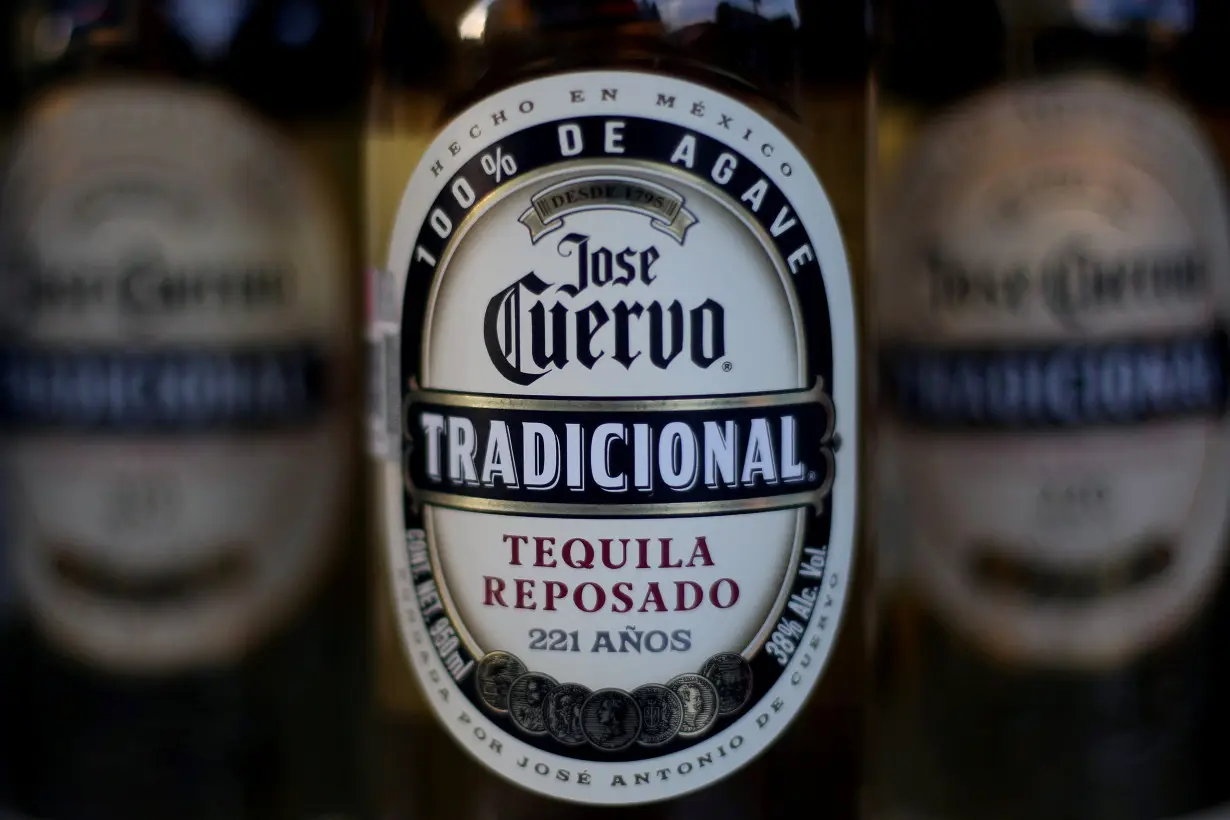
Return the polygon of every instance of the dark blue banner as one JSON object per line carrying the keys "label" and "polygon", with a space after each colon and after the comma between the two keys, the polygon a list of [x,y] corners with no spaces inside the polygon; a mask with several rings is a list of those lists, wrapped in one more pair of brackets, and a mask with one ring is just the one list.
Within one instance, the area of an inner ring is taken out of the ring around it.
{"label": "dark blue banner", "polygon": [[1230,358],[1226,331],[1219,328],[1199,334],[1167,339],[967,349],[902,346],[885,350],[880,359],[885,401],[903,421],[932,429],[975,429],[998,430],[1062,429],[1131,424],[1197,416],[1220,416],[1227,408],[1227,375]]}
{"label": "dark blue banner", "polygon": [[123,349],[24,347],[0,347],[0,422],[6,430],[22,432],[181,433],[248,432],[310,423],[320,416],[326,399],[326,360],[321,350],[307,344],[277,348],[231,349]]}

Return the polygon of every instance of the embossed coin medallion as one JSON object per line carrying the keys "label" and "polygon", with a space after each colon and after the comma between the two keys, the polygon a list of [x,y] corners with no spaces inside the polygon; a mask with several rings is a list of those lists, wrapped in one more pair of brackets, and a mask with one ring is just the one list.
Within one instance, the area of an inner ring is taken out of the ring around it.
{"label": "embossed coin medallion", "polygon": [[682,705],[682,718],[680,734],[685,737],[700,735],[708,731],[717,717],[719,704],[717,691],[711,681],[702,675],[689,673],[676,676],[665,685],[679,698]]}
{"label": "embossed coin medallion", "polygon": [[499,712],[507,711],[509,707],[509,693],[513,683],[526,672],[525,664],[519,659],[507,652],[498,651],[487,654],[478,665],[475,676],[478,693],[488,707]]}
{"label": "embossed coin medallion", "polygon": [[585,742],[583,707],[591,693],[589,689],[579,684],[565,683],[554,688],[546,695],[544,711],[548,733],[558,742],[568,745],[579,745]]}
{"label": "embossed coin medallion", "polygon": [[719,714],[726,715],[739,711],[750,697],[752,689],[752,670],[744,657],[734,653],[719,653],[706,661],[701,670],[701,674],[710,680],[718,694]]}
{"label": "embossed coin medallion", "polygon": [[643,746],[657,746],[674,739],[682,727],[683,707],[677,695],[665,686],[658,684],[646,684],[634,689],[631,694],[640,708],[642,719],[640,732],[636,741]]}
{"label": "embossed coin medallion", "polygon": [[616,689],[603,689],[591,694],[582,707],[583,731],[588,741],[597,748],[609,751],[621,750],[633,744],[641,731],[642,718],[638,704],[629,693]]}
{"label": "embossed coin medallion", "polygon": [[519,729],[529,734],[540,735],[546,733],[546,718],[544,710],[547,697],[558,684],[552,677],[538,673],[526,673],[517,678],[512,684],[508,692],[509,708],[512,719]]}
{"label": "embossed coin medallion", "polygon": [[387,273],[376,273],[370,343],[379,381],[372,420],[372,446],[383,455],[392,585],[410,661],[443,725],[485,764],[523,787],[566,800],[598,804],[645,803],[700,789],[732,773],[773,742],[803,708],[822,673],[842,620],[850,581],[857,478],[856,338],[849,270],[832,207],[805,158],[783,133],[749,107],[697,84],[636,72],[583,72],[530,81],[481,101],[445,127],[410,180],[392,239]]}

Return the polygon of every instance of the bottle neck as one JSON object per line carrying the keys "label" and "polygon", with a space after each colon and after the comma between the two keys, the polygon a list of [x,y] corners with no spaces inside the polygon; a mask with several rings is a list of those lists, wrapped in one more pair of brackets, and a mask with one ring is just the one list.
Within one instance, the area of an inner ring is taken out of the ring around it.
{"label": "bottle neck", "polygon": [[1208,16],[1203,6],[1175,6],[1174,0],[1145,3],[1140,0],[939,0],[933,4],[918,0],[889,0],[888,11],[879,22],[880,72],[886,92],[933,103],[960,98],[994,84],[1072,73],[1094,73],[1119,76],[1135,81],[1186,89],[1200,83],[1207,57],[1194,58],[1196,42],[1219,29],[1195,12]]}
{"label": "bottle neck", "polygon": [[1191,31],[1196,17],[1196,0],[996,0],[1000,15],[1010,30],[1030,31],[1074,27],[1106,35],[1137,33],[1161,39],[1171,39]]}
{"label": "bottle neck", "polygon": [[81,80],[132,79],[198,82],[229,91],[271,114],[289,119],[355,116],[363,99],[364,75],[363,22],[360,3],[347,0],[313,5],[298,16],[286,14],[284,5],[274,0],[111,0],[99,3],[54,4],[48,0],[13,0],[22,4],[14,10],[14,84],[21,99],[33,98],[49,87]]}
{"label": "bottle neck", "polygon": [[1164,62],[1193,27],[1195,16],[1194,0],[1013,0],[996,0],[1006,31],[1005,66],[1009,79],[1083,71],[1111,72],[1139,78],[1149,74],[1160,62]]}

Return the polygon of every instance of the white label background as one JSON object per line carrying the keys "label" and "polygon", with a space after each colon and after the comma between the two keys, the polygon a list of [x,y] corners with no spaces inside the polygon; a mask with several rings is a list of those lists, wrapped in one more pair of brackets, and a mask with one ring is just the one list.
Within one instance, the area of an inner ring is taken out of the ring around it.
{"label": "white label background", "polygon": [[[617,290],[619,299],[643,303],[679,301],[686,311],[707,296],[725,306],[728,373],[719,364],[702,371],[680,355],[668,369],[650,368],[646,356],[628,372],[607,354],[589,371],[573,365],[516,390],[521,395],[605,396],[704,395],[804,389],[801,322],[783,263],[769,243],[757,243],[749,229],[710,192],[687,186],[678,176],[588,162],[581,168],[520,179],[500,190],[497,203],[484,210],[478,206],[457,232],[451,257],[441,259],[424,338],[423,388],[479,393],[500,392],[503,379],[493,367],[480,334],[488,297],[528,269],[553,282],[572,281],[578,250],[566,244],[562,258],[557,249],[560,236],[573,232],[591,236],[590,249],[617,236],[618,247],[657,248],[661,255],[651,270],[656,279],[650,286],[638,281]],[[644,683],[664,683],[678,673],[696,671],[704,657],[750,646],[766,623],[790,570],[803,519],[792,509],[717,518],[571,519],[502,516],[430,507],[427,520],[444,591],[470,638],[482,651],[505,650],[532,664],[528,643],[529,628],[585,625],[582,652],[548,656],[549,667],[531,669],[592,688],[616,687],[629,691]],[[583,212],[567,217],[566,226],[530,247],[525,227],[517,221],[528,205],[528,196],[555,182],[606,172],[656,181],[686,195],[687,208],[698,217],[682,247],[652,227],[645,215],[610,211]],[[505,578],[512,574],[537,581],[536,600],[540,607],[546,580],[562,580],[572,589],[589,580],[609,589],[614,582],[632,579],[634,604],[639,607],[648,581],[660,582],[669,606],[674,580],[688,579],[704,588],[733,574],[739,583],[740,599],[727,610],[704,603],[688,613],[620,614],[606,608],[590,615],[577,610],[570,598],[558,602],[559,614],[544,617],[541,610],[484,607],[484,576]],[[688,561],[697,536],[704,536],[714,565],[679,570],[633,569],[634,558],[622,570],[566,568],[559,549],[574,536],[598,545],[601,537],[652,537],[654,566],[658,538],[673,538],[673,558]],[[644,631],[690,629],[692,650],[642,657],[635,664],[619,653],[590,653],[588,637],[602,629],[615,635],[628,624]],[[521,564],[513,571],[504,533],[554,538],[557,567],[534,567],[532,543],[521,548]],[[575,309],[595,298],[593,286],[571,302]],[[610,325],[594,342],[610,351]],[[764,284],[751,290],[746,282],[758,279]]]}
{"label": "white label background", "polygon": [[[800,710],[823,669],[834,635],[838,634],[852,565],[857,477],[856,333],[848,266],[832,208],[805,158],[767,120],[735,101],[692,83],[637,73],[587,72],[536,80],[493,95],[449,124],[427,151],[404,196],[386,265],[402,294],[415,238],[439,189],[462,164],[508,133],[538,124],[581,116],[640,116],[673,123],[724,142],[760,164],[762,171],[784,192],[808,234],[825,278],[834,352],[834,383],[827,386],[838,409],[837,433],[846,444],[836,453],[838,478],[827,502],[833,508],[827,568],[844,582],[832,590],[837,621],[805,669],[797,652],[759,706],[750,705],[739,721],[687,750],[637,763],[603,763],[544,753],[497,728],[451,681],[423,632],[418,604],[402,579],[408,578],[401,470],[396,464],[382,464],[389,553],[394,594],[402,613],[399,622],[413,668],[445,726],[462,745],[492,769],[522,786],[555,797],[584,803],[640,803],[672,797],[702,788],[727,775],[764,750]],[[686,309],[711,294],[729,309],[727,356],[733,360],[745,350],[768,359],[760,372],[751,354],[738,383],[671,370],[656,382],[616,370],[599,371],[575,384],[542,379],[541,392],[596,396],[710,394],[790,387],[798,366],[781,352],[798,349],[791,333],[780,335],[788,322],[776,290],[749,290],[749,305],[738,305],[741,279],[719,275],[739,263],[739,273],[765,268],[763,257],[736,255],[745,242],[733,237],[706,248],[699,235],[679,249],[668,236],[650,230],[645,216],[606,213],[569,216],[568,229],[581,230],[590,218],[599,219],[607,236],[615,219],[643,245],[651,235],[663,256],[654,269],[684,278],[676,294],[666,286],[654,286],[654,298],[680,298]],[[524,258],[530,245],[524,228],[510,212],[497,220],[477,222],[484,245],[460,244],[460,255],[480,248],[484,258],[498,260],[479,290],[470,289],[459,307],[435,321],[461,322],[460,330],[432,330],[450,342],[438,367],[449,388],[488,393],[534,394],[534,388],[514,391],[494,370],[481,347],[481,310],[494,292],[533,267],[531,263],[512,265],[507,260]],[[768,584],[764,567],[747,576],[728,570],[741,552],[765,539],[765,525],[792,527],[793,511],[723,518],[703,526],[704,519],[653,519],[651,527],[697,534],[708,531],[716,569],[729,568],[721,574]],[[527,525],[541,527],[542,521],[434,509],[430,519],[463,519],[468,535],[478,526],[488,531],[483,548],[492,550],[491,563],[507,573],[508,547],[500,542],[494,530],[523,532]],[[623,671],[610,665],[575,669],[580,682],[601,680],[603,686],[663,681],[656,672],[637,674],[637,663],[626,663]],[[524,642],[525,622],[510,616],[505,623],[483,622],[483,640]],[[552,521],[550,533],[528,531],[523,534],[595,534],[603,528],[600,520]],[[721,209],[693,194],[688,201],[705,210],[693,231],[722,230]],[[468,265],[448,268],[440,289],[462,288]],[[672,778],[633,786],[633,773],[671,768]],[[773,159],[765,161],[755,153],[762,141],[774,144]],[[490,112],[508,110],[508,122],[492,129]],[[624,520],[616,537],[630,536],[640,523]],[[600,101],[603,88],[618,88],[618,103]],[[677,97],[677,107],[657,106],[658,94]],[[712,751],[714,762],[698,770],[695,758]],[[774,597],[780,586],[780,568],[770,586],[763,596]],[[757,728],[753,719],[764,711],[772,715],[764,728]],[[752,127],[755,141],[741,145],[736,138]],[[534,101],[531,114],[514,113],[525,99]],[[477,140],[469,136],[472,124],[482,122],[484,133]],[[711,278],[700,290],[686,280],[703,275]],[[766,706],[779,696],[786,707],[774,714]],[[693,772],[683,777],[675,772],[680,763],[691,763]],[[723,648],[741,650],[739,640],[726,636]],[[720,114],[733,116],[733,128],[719,126]],[[755,323],[751,328],[738,325],[741,310]],[[490,737],[504,744],[500,754],[490,752]],[[456,141],[464,148],[452,159],[447,147]],[[438,159],[445,165],[437,178],[429,168]],[[533,772],[538,762],[551,769],[548,777]],[[589,785],[578,785],[577,772],[589,772]],[[629,786],[611,786],[613,775],[623,776]],[[466,565],[466,574],[481,579],[482,570]],[[702,103],[705,116],[692,115],[693,103]],[[572,773],[568,782],[556,778],[557,769]],[[676,552],[690,555],[690,538]],[[578,89],[589,102],[571,102]],[[611,628],[632,623],[625,614]],[[784,162],[793,170],[789,177],[780,172]],[[440,702],[443,689],[451,691],[447,703]],[[511,197],[507,202],[525,205],[522,197]],[[419,663],[421,650],[427,650],[429,660]],[[666,182],[679,190],[679,177]],[[555,666],[541,670],[557,677]],[[572,372],[555,372],[552,377],[567,377]],[[544,253],[556,244],[545,239]],[[529,757],[524,770],[516,761]],[[565,627],[564,621],[543,626]],[[449,280],[459,270],[460,282]],[[737,735],[736,750],[728,746]],[[503,235],[509,244],[500,250]],[[516,649],[505,645],[484,648]]]}

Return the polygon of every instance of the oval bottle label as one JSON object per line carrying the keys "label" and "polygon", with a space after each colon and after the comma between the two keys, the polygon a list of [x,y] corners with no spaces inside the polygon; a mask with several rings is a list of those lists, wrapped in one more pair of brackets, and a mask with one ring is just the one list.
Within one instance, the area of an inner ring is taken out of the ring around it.
{"label": "oval bottle label", "polygon": [[1222,578],[1230,494],[1230,445],[1226,428],[1227,310],[1230,305],[1230,225],[1220,164],[1190,116],[1153,92],[1101,78],[1076,77],[1009,87],[971,101],[934,123],[902,170],[880,231],[876,302],[883,329],[880,382],[889,412],[884,450],[899,453],[893,470],[905,500],[911,571],[931,605],[947,622],[1001,656],[1036,664],[1066,666],[1117,664],[1160,643],[1195,617]]}
{"label": "oval bottle label", "polygon": [[737,101],[696,84],[638,73],[584,72],[531,81],[491,96],[450,122],[426,153],[408,186],[392,240],[387,291],[398,299],[384,318],[400,330],[398,355],[388,357],[402,430],[386,474],[391,579],[407,654],[440,721],[481,762],[528,789],[570,801],[619,804],[661,800],[704,787],[748,762],[774,740],[803,706],[821,675],[841,623],[852,567],[857,474],[856,334],[848,265],[832,207],[802,154],[768,120]]}
{"label": "oval bottle label", "polygon": [[342,511],[350,440],[338,392],[346,354],[345,237],[333,202],[295,149],[222,94],[169,85],[117,84],[63,89],[33,109],[14,140],[0,197],[0,246],[4,267],[3,344],[0,348],[0,415],[9,433],[4,451],[15,557],[24,597],[38,626],[61,648],[93,664],[123,673],[158,674],[235,660],[297,608],[329,563]]}

